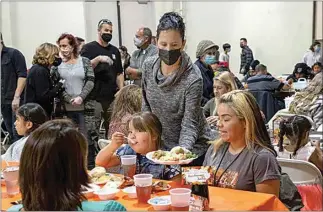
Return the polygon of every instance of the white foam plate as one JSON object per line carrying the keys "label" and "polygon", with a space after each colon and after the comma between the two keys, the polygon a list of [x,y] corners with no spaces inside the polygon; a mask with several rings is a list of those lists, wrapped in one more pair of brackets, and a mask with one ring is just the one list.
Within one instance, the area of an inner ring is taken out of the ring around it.
{"label": "white foam plate", "polygon": [[152,157],[155,151],[151,152],[149,152],[146,156],[147,158],[157,164],[168,165],[183,165],[191,163],[191,162],[197,158],[197,157],[185,160],[173,161],[164,161],[153,159]]}

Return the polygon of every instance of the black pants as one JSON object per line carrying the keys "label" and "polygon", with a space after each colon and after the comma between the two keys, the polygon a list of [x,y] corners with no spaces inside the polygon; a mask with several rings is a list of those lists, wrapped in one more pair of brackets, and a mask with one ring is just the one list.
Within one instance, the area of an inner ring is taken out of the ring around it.
{"label": "black pants", "polygon": [[87,163],[88,169],[89,170],[90,170],[94,168],[95,167],[95,163],[96,151],[95,146],[93,143],[92,145],[88,145],[88,155],[87,159],[88,165]]}
{"label": "black pants", "polygon": [[13,113],[11,104],[1,104],[1,112],[4,122],[6,129],[10,136],[10,140],[8,144],[12,144],[13,143],[21,138],[22,137],[18,135],[14,124],[16,120],[16,116],[14,112]]}
{"label": "black pants", "polygon": [[101,103],[103,113],[102,114],[104,121],[104,126],[106,133],[105,135],[106,137],[107,138],[109,127],[110,120],[112,112],[111,107],[111,103],[113,102],[113,98],[112,100],[100,101],[100,105]]}

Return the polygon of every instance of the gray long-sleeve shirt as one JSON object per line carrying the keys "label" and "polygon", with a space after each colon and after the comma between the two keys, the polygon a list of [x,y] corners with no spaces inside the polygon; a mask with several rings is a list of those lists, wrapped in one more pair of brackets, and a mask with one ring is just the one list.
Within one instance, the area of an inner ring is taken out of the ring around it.
{"label": "gray long-sleeve shirt", "polygon": [[212,131],[207,123],[200,106],[203,89],[203,80],[200,71],[197,66],[193,64],[187,54],[183,53],[182,56],[181,68],[168,76],[162,75],[160,68],[160,60],[158,55],[148,58],[143,65],[143,80],[142,84],[143,94],[143,105],[142,110],[152,112],[158,117],[162,124],[163,130],[162,137],[163,145],[163,149],[168,150],[176,146],[182,146],[201,156],[207,151],[208,145],[208,141],[214,140],[216,136],[214,131]]}

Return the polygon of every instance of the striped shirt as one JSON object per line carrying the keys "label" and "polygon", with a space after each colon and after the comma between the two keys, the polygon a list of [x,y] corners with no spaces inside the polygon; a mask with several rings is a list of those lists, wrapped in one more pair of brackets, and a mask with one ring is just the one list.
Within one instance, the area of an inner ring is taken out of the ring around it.
{"label": "striped shirt", "polygon": [[[245,69],[246,72],[248,72],[251,63],[254,59],[252,50],[247,46],[245,46],[242,50],[241,55],[241,59],[240,70],[241,72],[241,69]],[[244,74],[246,73],[241,73]]]}

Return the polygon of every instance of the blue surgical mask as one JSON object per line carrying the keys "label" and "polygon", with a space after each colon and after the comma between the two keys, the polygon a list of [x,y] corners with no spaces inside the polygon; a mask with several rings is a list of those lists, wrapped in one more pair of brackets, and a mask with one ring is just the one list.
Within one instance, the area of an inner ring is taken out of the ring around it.
{"label": "blue surgical mask", "polygon": [[209,65],[214,64],[216,61],[216,59],[214,55],[206,55],[205,58],[204,62]]}
{"label": "blue surgical mask", "polygon": [[320,52],[321,48],[320,46],[315,46],[314,49],[316,52]]}

